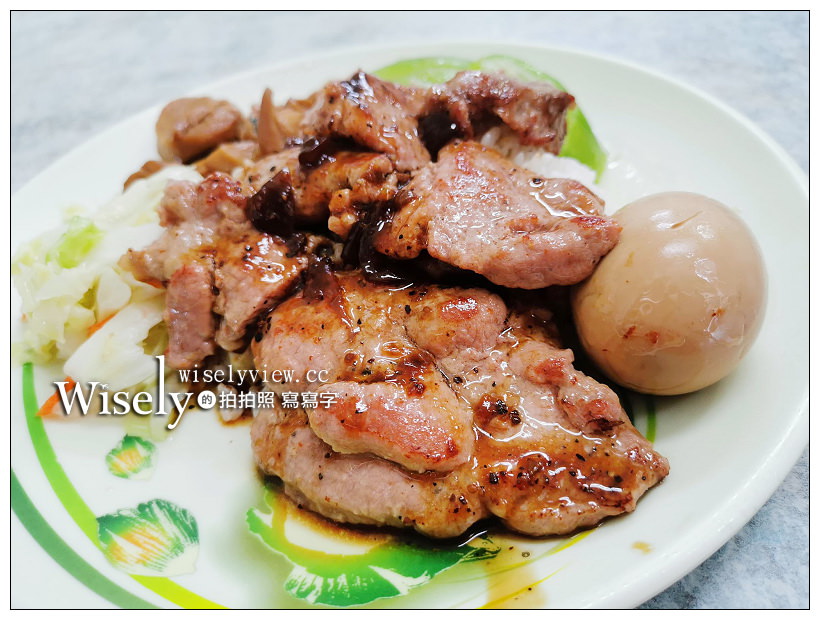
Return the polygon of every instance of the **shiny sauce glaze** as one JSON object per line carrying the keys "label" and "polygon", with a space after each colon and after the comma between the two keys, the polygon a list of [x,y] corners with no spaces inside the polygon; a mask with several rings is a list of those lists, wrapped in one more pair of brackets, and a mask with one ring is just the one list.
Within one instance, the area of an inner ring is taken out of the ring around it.
{"label": "shiny sauce glaze", "polygon": [[[391,287],[370,283],[359,272],[333,273],[326,269],[307,286],[301,296],[287,301],[273,312],[275,336],[256,347],[257,364],[277,364],[286,350],[273,351],[276,341],[301,332],[313,343],[300,352],[310,364],[329,348],[336,351],[330,380],[311,389],[340,391],[340,402],[335,408],[307,411],[307,422],[295,422],[301,433],[314,432],[330,446],[320,466],[342,468],[356,455],[376,454],[386,459],[379,464],[404,482],[388,484],[384,501],[399,487],[437,507],[420,510],[401,509],[402,523],[432,535],[455,535],[486,516],[496,515],[515,531],[537,535],[565,533],[597,523],[603,517],[633,510],[639,495],[667,474],[667,463],[631,425],[614,393],[573,368],[571,352],[557,347],[549,325],[532,314],[510,311],[499,297],[484,290],[419,286]],[[332,513],[323,504],[323,495],[310,506],[334,518],[345,497],[334,500]],[[288,481],[285,471],[272,466],[269,470]],[[394,420],[405,415],[398,427]]]}

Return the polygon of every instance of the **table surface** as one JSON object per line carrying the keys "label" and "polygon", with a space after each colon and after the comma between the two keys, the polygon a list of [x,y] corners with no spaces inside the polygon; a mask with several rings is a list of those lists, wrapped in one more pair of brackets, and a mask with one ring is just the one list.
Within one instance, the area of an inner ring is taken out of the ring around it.
{"label": "table surface", "polygon": [[[601,53],[640,64],[700,88],[740,111],[773,137],[804,170],[808,170],[809,136],[809,20],[807,12],[691,12],[389,13],[129,13],[13,12],[11,22],[11,190],[15,191],[61,155],[117,122],[153,104],[170,100],[195,88],[237,72],[312,53],[363,44],[442,42],[455,37],[567,47]],[[751,608],[808,607],[808,448],[774,495],[737,535],[694,571],[644,604],[644,608]]]}

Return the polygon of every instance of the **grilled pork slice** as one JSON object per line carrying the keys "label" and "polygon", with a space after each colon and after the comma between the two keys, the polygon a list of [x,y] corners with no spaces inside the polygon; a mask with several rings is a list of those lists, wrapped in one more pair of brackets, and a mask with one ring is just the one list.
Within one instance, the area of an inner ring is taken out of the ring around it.
{"label": "grilled pork slice", "polygon": [[345,454],[335,451],[310,428],[307,416],[303,410],[275,408],[261,410],[255,419],[251,431],[255,458],[264,472],[281,477],[285,484],[285,492],[300,505],[339,522],[413,528],[426,535],[439,538],[457,536],[478,520],[491,514],[486,508],[471,465],[465,464],[447,473],[413,473],[391,462],[369,454]]}
{"label": "grilled pork slice", "polygon": [[502,75],[477,72],[461,72],[447,83],[429,88],[411,88],[384,81],[360,71],[349,80],[327,84],[302,119],[302,133],[307,136],[346,138],[369,150],[387,155],[399,171],[410,171],[420,168],[430,161],[442,146],[454,138],[478,138],[491,127],[504,123],[520,137],[523,144],[542,146],[555,154],[559,151],[566,132],[566,111],[574,100],[572,96],[549,85],[522,83]]}
{"label": "grilled pork slice", "polygon": [[448,119],[454,124],[460,136],[468,139],[477,138],[489,128],[501,122],[517,134],[522,144],[540,146],[553,153],[559,152],[566,133],[566,111],[575,100],[571,95],[545,83],[520,83],[501,74],[468,71],[459,73],[449,82],[433,88],[425,112],[427,116],[436,111],[445,111]]}
{"label": "grilled pork slice", "polygon": [[[436,349],[442,342],[432,327],[439,324],[454,332],[465,322],[448,319],[452,301],[440,301],[430,296],[418,311],[422,318],[407,331],[422,346],[434,347],[439,366],[475,412],[474,421],[479,437],[474,456],[476,481],[481,485],[486,508],[504,521],[509,528],[531,535],[560,534],[595,524],[604,517],[633,511],[640,496],[668,473],[668,463],[632,425],[612,390],[574,369],[572,351],[560,348],[547,327],[533,316],[513,312],[493,329],[498,334],[491,348],[463,351],[448,344]],[[473,306],[469,301],[458,301],[461,306]],[[432,341],[424,336],[433,333]]]}
{"label": "grilled pork slice", "polygon": [[314,160],[306,160],[305,154],[311,154],[302,147],[292,147],[260,159],[245,171],[244,181],[257,192],[276,176],[281,175],[277,182],[285,181],[285,199],[292,203],[283,207],[290,210],[296,223],[307,224],[326,222],[331,215],[336,219],[331,221],[330,230],[348,228],[356,221],[355,206],[391,200],[396,195],[397,183],[391,162],[385,154],[344,151],[330,146]]}
{"label": "grilled pork slice", "polygon": [[289,252],[284,243],[275,237],[251,229],[240,235],[219,239],[215,245],[214,272],[214,282],[218,292],[213,309],[222,319],[216,335],[216,342],[224,349],[234,351],[242,348],[248,327],[260,315],[284,298],[294,286],[306,263],[305,256],[289,256]]}
{"label": "grilled pork slice", "polygon": [[[178,181],[169,183],[160,207],[160,221],[165,230],[162,236],[144,251],[128,251],[124,262],[140,279],[164,284],[168,290],[166,315],[169,329],[168,362],[178,368],[194,368],[215,351],[215,343],[229,351],[242,348],[248,327],[264,311],[286,296],[295,284],[307,261],[304,255],[294,255],[280,238],[257,231],[246,217],[245,208],[247,199],[240,184],[227,175],[215,173],[198,184]],[[212,313],[222,316],[218,328]]]}
{"label": "grilled pork slice", "polygon": [[[498,515],[511,529],[533,535],[561,534],[634,509],[640,496],[668,473],[668,464],[633,427],[612,391],[574,369],[572,352],[558,347],[549,325],[525,313],[509,311],[501,298],[484,290],[419,286],[396,290],[368,283],[356,272],[338,274],[312,269],[306,289],[272,311],[264,338],[251,346],[258,368],[295,368],[297,376],[309,369],[329,370],[325,381],[299,386],[268,386],[279,392],[297,389],[338,393],[337,404],[302,410],[276,408],[262,411],[253,424],[252,439],[257,462],[264,472],[282,478],[290,495],[313,510],[339,521],[412,527],[430,537],[454,536],[488,514]],[[451,443],[458,451],[452,458],[442,459]]]}
{"label": "grilled pork slice", "polygon": [[375,248],[386,255],[401,259],[416,258],[424,249],[435,258],[452,265],[479,273],[496,284],[515,288],[532,289],[577,283],[590,275],[597,263],[618,241],[620,228],[613,220],[602,215],[603,202],[579,182],[567,179],[545,179],[512,163],[494,150],[472,141],[452,143],[440,151],[438,161],[420,170],[397,197],[397,211],[374,239]]}
{"label": "grilled pork slice", "polygon": [[176,270],[172,275],[167,285],[166,307],[164,317],[169,333],[169,343],[167,353],[167,361],[170,366],[176,368],[193,368],[207,357],[215,353],[214,335],[216,330],[216,322],[212,309],[214,301],[213,276],[209,263],[193,261]]}
{"label": "grilled pork slice", "polygon": [[[328,408],[320,407],[307,411],[312,429],[338,453],[371,453],[415,471],[447,471],[467,461],[473,450],[472,411],[446,384],[430,355],[413,343],[406,333],[406,304],[383,295],[372,298],[373,289],[360,285],[355,275],[338,278],[322,264],[316,264],[309,272],[305,290],[282,304],[267,317],[267,332],[261,341],[252,343],[257,367],[262,369],[293,368],[297,377],[312,378],[309,371],[324,370],[322,390],[338,394],[337,402]],[[292,391],[294,386],[274,386],[273,391]],[[303,389],[312,390],[318,384],[306,383]]]}
{"label": "grilled pork slice", "polygon": [[417,117],[425,104],[427,91],[404,87],[384,81],[360,71],[347,81],[329,83],[324,87],[312,108],[305,114],[302,124],[304,134],[320,138],[335,137],[347,138],[354,141],[366,149],[386,154],[399,170],[410,170],[418,168],[430,161],[430,156],[419,136]]}

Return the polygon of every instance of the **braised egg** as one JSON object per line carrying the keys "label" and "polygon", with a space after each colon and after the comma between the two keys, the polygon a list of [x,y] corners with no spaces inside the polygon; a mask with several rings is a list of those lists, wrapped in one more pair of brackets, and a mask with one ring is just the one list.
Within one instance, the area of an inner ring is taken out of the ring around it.
{"label": "braised egg", "polygon": [[600,263],[593,275],[574,289],[572,303],[575,322],[582,345],[597,364],[612,380],[635,391],[663,395],[685,394],[710,385],[731,373],[751,346],[760,328],[766,304],[766,272],[759,247],[746,223],[728,207],[706,196],[683,192],[669,192],[645,197],[622,208],[614,217],[622,227],[621,241]]}

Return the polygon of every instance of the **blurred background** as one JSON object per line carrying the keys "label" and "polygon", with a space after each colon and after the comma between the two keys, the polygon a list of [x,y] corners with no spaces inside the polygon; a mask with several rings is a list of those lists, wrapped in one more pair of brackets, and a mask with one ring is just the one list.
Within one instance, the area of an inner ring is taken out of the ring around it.
{"label": "blurred background", "polygon": [[[744,114],[776,140],[804,171],[808,172],[809,138],[809,12],[326,12],[193,12],[17,12],[11,15],[11,188],[14,192],[65,153],[110,126],[151,105],[167,102],[207,83],[249,70],[303,56],[356,46],[478,40],[574,48],[631,61],[701,89]],[[643,605],[647,608],[761,608],[808,607],[808,449],[775,494],[740,532],[693,572]]]}

